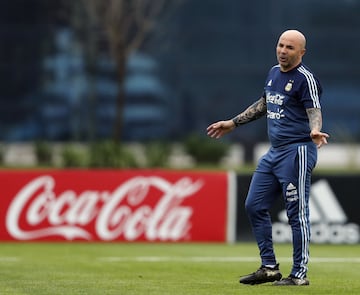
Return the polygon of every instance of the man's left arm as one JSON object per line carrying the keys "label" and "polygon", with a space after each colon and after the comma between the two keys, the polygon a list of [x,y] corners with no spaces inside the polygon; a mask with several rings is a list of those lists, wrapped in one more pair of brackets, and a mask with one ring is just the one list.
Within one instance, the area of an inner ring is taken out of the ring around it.
{"label": "man's left arm", "polygon": [[329,134],[321,132],[322,124],[322,116],[321,109],[319,108],[308,108],[306,110],[309,120],[309,124],[311,132],[310,131],[310,136],[312,140],[317,146],[319,149],[323,144],[327,144],[327,138],[329,138]]}

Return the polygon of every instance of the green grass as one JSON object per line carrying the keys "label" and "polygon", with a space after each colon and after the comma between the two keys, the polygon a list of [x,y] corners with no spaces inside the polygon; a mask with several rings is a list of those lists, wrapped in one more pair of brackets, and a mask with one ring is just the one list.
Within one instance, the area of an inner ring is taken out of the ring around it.
{"label": "green grass", "polygon": [[[239,276],[253,271],[259,266],[257,247],[252,243],[244,243],[232,245],[216,244],[182,244],[100,243],[4,243],[0,245],[0,294],[67,294],[107,294],[152,295],[218,294],[222,295],[233,294],[250,295],[265,294],[360,294],[360,245],[311,245],[312,260],[309,265],[310,286],[292,287],[278,287],[267,284],[254,286],[242,285],[238,283]],[[283,275],[287,275],[290,270],[291,245],[276,245],[276,251]],[[319,258],[333,258],[324,261]],[[341,258],[338,262],[333,259]]]}

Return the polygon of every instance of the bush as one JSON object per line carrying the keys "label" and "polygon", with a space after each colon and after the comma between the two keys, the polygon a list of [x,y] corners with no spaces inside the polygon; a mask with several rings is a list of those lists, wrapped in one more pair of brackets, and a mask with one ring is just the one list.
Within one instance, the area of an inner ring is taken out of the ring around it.
{"label": "bush", "polygon": [[131,168],[138,167],[138,165],[134,155],[121,145],[121,144],[108,140],[110,141],[105,141],[92,144],[90,148],[89,159],[89,166],[97,168],[103,167],[114,168]]}
{"label": "bush", "polygon": [[85,167],[87,164],[87,154],[85,149],[85,151],[75,147],[72,145],[67,145],[63,148],[62,153],[62,160],[63,166],[68,168],[73,167]]}
{"label": "bush", "polygon": [[4,153],[4,148],[1,144],[0,146],[0,165],[4,165],[4,158],[5,156],[4,157],[5,151]]}
{"label": "bush", "polygon": [[52,148],[50,144],[48,142],[44,141],[37,141],[34,143],[35,155],[38,165],[45,166],[50,166],[52,163]]}
{"label": "bush", "polygon": [[199,164],[218,164],[221,159],[227,154],[229,148],[229,144],[203,136],[195,135],[191,135],[184,141],[184,147],[187,153],[191,155],[197,162]]}
{"label": "bush", "polygon": [[145,154],[147,162],[147,166],[150,167],[163,167],[167,166],[168,159],[171,152],[171,147],[169,143],[153,141],[148,143],[144,145],[145,150]]}

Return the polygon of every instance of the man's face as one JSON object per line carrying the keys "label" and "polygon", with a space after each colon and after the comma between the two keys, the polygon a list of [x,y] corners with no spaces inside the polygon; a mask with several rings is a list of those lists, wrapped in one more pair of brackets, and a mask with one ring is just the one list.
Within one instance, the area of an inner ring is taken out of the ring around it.
{"label": "man's face", "polygon": [[279,39],[276,50],[277,57],[281,70],[285,72],[290,70],[297,66],[300,63],[305,52],[305,49],[300,39],[296,36],[292,36],[288,34],[283,34]]}

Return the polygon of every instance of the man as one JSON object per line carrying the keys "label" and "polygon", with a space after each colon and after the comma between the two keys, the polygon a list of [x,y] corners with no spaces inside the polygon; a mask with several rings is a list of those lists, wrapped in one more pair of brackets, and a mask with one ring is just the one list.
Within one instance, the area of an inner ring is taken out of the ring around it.
{"label": "man", "polygon": [[[309,285],[309,281],[306,276],[308,268],[310,232],[309,223],[309,196],[311,181],[311,174],[317,160],[317,149],[327,143],[328,134],[321,132],[322,124],[322,116],[320,102],[322,89],[318,80],[309,69],[301,62],[305,52],[306,40],[303,34],[296,30],[289,30],[282,33],[277,43],[276,52],[278,64],[270,69],[265,85],[263,96],[243,112],[231,119],[214,123],[207,128],[207,132],[210,137],[219,138],[238,127],[261,117],[267,114],[268,134],[271,145],[270,149],[260,160],[252,178],[245,203],[245,207],[259,248],[262,263],[260,268],[255,272],[241,278],[240,283],[252,285],[275,281],[274,285]],[[293,264],[290,275],[286,278],[282,278],[274,252],[272,238],[272,228],[269,210],[276,198],[282,192],[290,225],[292,230],[293,252]]]}

